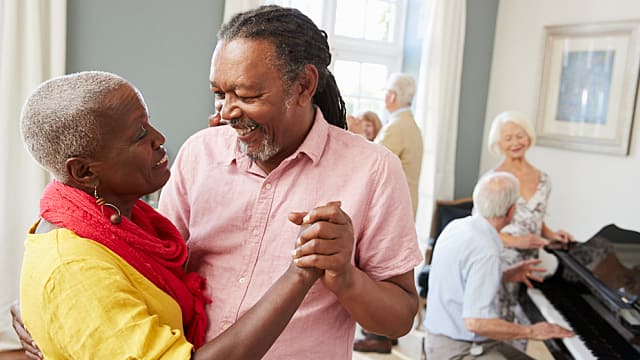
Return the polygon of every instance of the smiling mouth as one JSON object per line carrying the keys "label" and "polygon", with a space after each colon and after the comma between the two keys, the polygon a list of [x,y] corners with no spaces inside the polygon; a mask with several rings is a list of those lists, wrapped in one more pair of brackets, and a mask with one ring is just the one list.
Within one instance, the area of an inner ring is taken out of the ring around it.
{"label": "smiling mouth", "polygon": [[239,136],[246,136],[257,128],[258,128],[258,125],[254,124],[248,124],[244,126],[238,126],[237,124],[233,126],[233,127],[236,132]]}
{"label": "smiling mouth", "polygon": [[154,166],[155,167],[159,167],[167,163],[168,161],[168,156],[165,154],[162,159],[157,162]]}

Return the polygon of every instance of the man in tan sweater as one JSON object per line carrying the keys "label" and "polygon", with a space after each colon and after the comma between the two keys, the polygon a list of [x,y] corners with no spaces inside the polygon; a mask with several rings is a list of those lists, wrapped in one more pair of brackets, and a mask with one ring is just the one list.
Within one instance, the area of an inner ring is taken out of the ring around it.
{"label": "man in tan sweater", "polygon": [[[388,123],[381,129],[374,142],[383,145],[400,158],[403,170],[407,181],[411,196],[414,220],[416,215],[418,200],[418,191],[423,152],[423,146],[421,130],[416,123],[411,109],[411,105],[416,89],[415,81],[410,75],[401,73],[394,73],[389,76],[385,98],[385,106],[390,115]],[[396,344],[398,340],[363,331],[365,338],[354,342],[354,351],[368,352],[390,353],[392,345]]]}

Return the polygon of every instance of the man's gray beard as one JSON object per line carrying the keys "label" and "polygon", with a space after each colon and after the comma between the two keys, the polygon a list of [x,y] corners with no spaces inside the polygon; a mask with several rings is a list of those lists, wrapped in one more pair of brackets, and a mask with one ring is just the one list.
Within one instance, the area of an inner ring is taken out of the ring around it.
{"label": "man's gray beard", "polygon": [[262,143],[260,147],[257,151],[249,152],[248,146],[244,142],[240,141],[240,148],[241,152],[249,157],[253,161],[265,161],[277,154],[279,150],[278,146],[274,144],[271,137],[265,135],[263,139]]}

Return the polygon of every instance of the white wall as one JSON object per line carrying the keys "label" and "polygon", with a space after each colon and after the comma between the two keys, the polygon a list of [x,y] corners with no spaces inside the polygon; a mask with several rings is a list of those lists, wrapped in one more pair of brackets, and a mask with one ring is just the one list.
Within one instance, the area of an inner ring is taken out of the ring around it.
{"label": "white wall", "polygon": [[[534,121],[537,115],[538,97],[542,68],[544,41],[544,25],[576,24],[620,20],[640,19],[640,0],[502,0],[499,5],[489,92],[485,122],[485,133],[480,170],[480,174],[497,165],[500,159],[490,157],[486,147],[488,128],[494,116],[504,110],[511,109],[523,111]],[[603,226],[612,223],[624,228],[640,231],[640,140],[640,115],[638,110],[634,122],[629,157],[610,156],[538,146],[531,149],[527,155],[530,162],[550,175],[553,187],[546,222],[552,229],[562,228],[571,232],[580,240],[586,240]]]}

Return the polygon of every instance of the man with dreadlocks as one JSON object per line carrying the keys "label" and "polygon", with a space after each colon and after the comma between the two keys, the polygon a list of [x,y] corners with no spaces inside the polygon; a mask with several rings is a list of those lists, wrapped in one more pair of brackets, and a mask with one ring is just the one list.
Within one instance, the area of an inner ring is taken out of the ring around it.
{"label": "man with dreadlocks", "polygon": [[[392,337],[402,336],[410,330],[418,305],[412,269],[421,262],[413,221],[410,195],[399,159],[389,151],[345,130],[345,107],[334,78],[328,69],[331,59],[326,33],[318,29],[310,19],[297,10],[272,6],[264,6],[238,15],[222,26],[212,58],[210,82],[219,113],[213,119],[230,126],[217,126],[200,131],[187,140],[178,154],[172,169],[173,175],[161,194],[160,210],[173,221],[188,242],[191,252],[188,268],[207,277],[208,295],[213,301],[206,309],[210,320],[206,339],[214,337],[232,324],[259,299],[285,269],[293,256],[298,266],[325,270],[287,327],[265,357],[272,359],[351,359],[356,320],[369,331]],[[324,211],[303,212],[325,203]]]}

